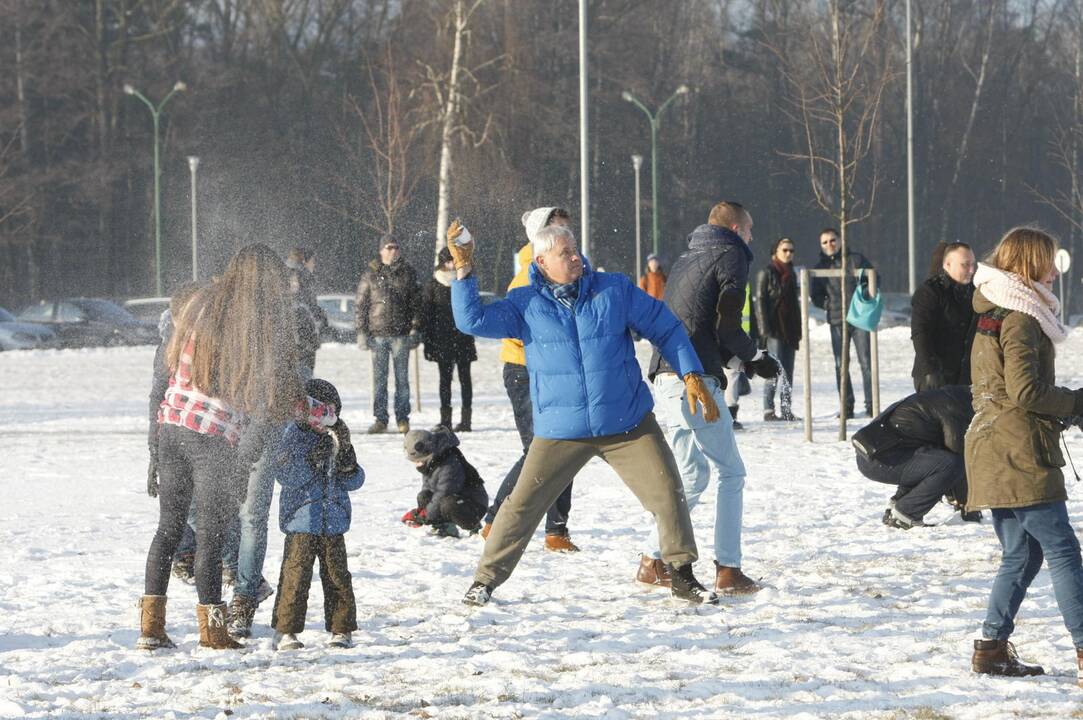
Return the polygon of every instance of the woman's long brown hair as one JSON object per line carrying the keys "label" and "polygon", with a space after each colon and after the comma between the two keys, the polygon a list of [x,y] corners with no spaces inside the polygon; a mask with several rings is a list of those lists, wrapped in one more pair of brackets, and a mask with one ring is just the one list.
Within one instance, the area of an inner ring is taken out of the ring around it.
{"label": "woman's long brown hair", "polygon": [[242,249],[233,257],[218,282],[202,290],[187,304],[175,322],[175,331],[168,348],[169,370],[175,371],[185,344],[190,336],[195,338],[192,362],[192,383],[201,391],[249,414],[279,421],[290,419],[304,394],[298,372],[299,362],[296,332],[296,315],[289,289],[286,265],[269,247],[254,243]]}

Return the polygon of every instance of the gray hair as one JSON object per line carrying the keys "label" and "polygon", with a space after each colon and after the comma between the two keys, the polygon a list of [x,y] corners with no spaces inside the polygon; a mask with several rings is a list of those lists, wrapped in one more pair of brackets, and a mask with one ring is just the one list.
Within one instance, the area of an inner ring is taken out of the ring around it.
{"label": "gray hair", "polygon": [[535,257],[546,253],[553,248],[559,239],[565,239],[575,244],[576,240],[574,233],[568,227],[557,225],[549,225],[537,231],[533,240],[532,248],[532,252]]}

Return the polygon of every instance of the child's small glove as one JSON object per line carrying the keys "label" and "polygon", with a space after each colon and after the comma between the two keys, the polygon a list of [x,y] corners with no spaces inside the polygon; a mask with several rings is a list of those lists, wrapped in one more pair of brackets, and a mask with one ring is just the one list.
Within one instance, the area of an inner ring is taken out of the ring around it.
{"label": "child's small glove", "polygon": [[328,430],[328,434],[336,438],[339,446],[336,458],[336,473],[341,474],[349,474],[355,472],[358,466],[356,455],[351,439],[349,428],[340,417]]}
{"label": "child's small glove", "polygon": [[411,527],[420,527],[426,524],[427,520],[426,511],[422,508],[416,508],[410,510],[402,516],[401,521],[405,524]]}
{"label": "child's small glove", "polygon": [[311,468],[317,472],[323,472],[326,468],[329,460],[334,450],[334,443],[332,438],[329,433],[323,433],[319,435],[316,443],[308,452],[306,456],[306,461]]}

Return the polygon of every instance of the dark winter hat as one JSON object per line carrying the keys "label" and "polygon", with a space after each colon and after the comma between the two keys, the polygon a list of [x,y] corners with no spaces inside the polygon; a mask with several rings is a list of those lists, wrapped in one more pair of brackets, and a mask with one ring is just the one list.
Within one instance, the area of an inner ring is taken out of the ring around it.
{"label": "dark winter hat", "polygon": [[404,436],[404,448],[408,459],[413,462],[427,462],[432,456],[435,449],[435,439],[432,433],[426,430],[411,430]]}
{"label": "dark winter hat", "polygon": [[443,265],[452,260],[452,257],[450,251],[447,247],[442,247],[438,254],[438,264]]}
{"label": "dark winter hat", "polygon": [[308,396],[325,404],[333,405],[337,414],[341,414],[341,401],[340,396],[335,386],[331,383],[325,380],[319,379],[311,379],[305,385],[305,392]]}

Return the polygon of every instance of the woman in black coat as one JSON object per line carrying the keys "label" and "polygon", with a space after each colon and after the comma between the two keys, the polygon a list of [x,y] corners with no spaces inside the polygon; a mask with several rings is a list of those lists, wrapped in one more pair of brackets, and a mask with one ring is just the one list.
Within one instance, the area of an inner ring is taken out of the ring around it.
{"label": "woman in black coat", "polygon": [[[789,238],[783,237],[776,241],[772,249],[771,262],[756,275],[752,299],[758,334],[765,348],[781,362],[787,384],[792,383],[795,355],[801,340],[800,312],[795,271],[793,266],[794,244]],[[780,411],[776,416],[774,409],[774,399],[777,381],[772,379],[765,382],[764,393],[764,417],[766,421],[783,420],[790,421],[795,419],[791,409],[791,390],[786,388],[779,393]]]}
{"label": "woman in black coat", "polygon": [[470,365],[477,357],[474,338],[459,331],[455,325],[452,311],[450,286],[455,274],[450,252],[444,247],[438,255],[438,265],[431,280],[423,287],[420,314],[420,328],[424,345],[424,359],[438,364],[441,426],[451,429],[452,416],[451,397],[451,383],[453,370],[457,368],[460,385],[461,406],[461,422],[453,428],[455,432],[471,431],[472,387]]}

